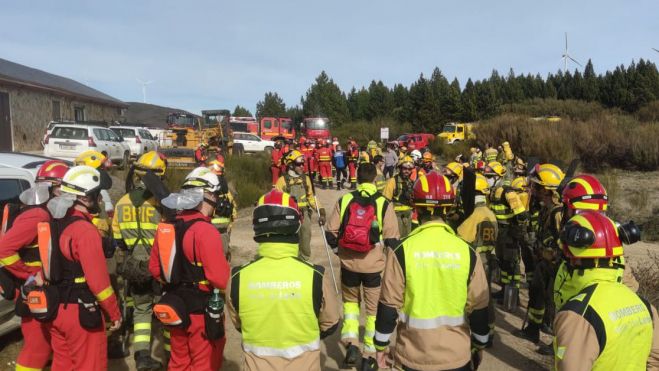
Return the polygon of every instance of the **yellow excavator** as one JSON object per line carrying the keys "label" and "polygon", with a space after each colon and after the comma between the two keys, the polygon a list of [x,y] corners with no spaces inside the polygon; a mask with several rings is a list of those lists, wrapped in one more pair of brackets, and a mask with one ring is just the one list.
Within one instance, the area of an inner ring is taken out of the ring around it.
{"label": "yellow excavator", "polygon": [[233,140],[229,125],[230,110],[209,110],[202,112],[202,117],[186,113],[170,113],[167,117],[167,123],[169,131],[168,138],[169,145],[161,148],[160,151],[168,157],[168,166],[176,168],[191,168],[196,167],[195,152],[202,143],[206,144],[209,157],[218,152],[225,156],[233,154]]}

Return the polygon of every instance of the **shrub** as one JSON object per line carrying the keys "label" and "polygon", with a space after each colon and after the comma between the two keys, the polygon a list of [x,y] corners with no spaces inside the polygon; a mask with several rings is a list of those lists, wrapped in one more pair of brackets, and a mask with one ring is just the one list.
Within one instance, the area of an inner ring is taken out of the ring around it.
{"label": "shrub", "polygon": [[461,154],[468,160],[470,155],[469,147],[473,147],[473,144],[469,142],[457,142],[454,144],[448,144],[441,140],[435,140],[432,145],[431,148],[432,153],[436,155],[442,159],[444,163],[447,163],[455,161],[456,157]]}
{"label": "shrub", "polygon": [[647,258],[643,259],[643,263],[633,267],[632,272],[639,284],[638,294],[652,303],[655,307],[659,306],[659,254],[648,252]]}
{"label": "shrub", "polygon": [[615,167],[629,170],[633,169],[647,171],[659,168],[659,146],[656,141],[659,136],[659,125],[655,123],[641,123],[631,116],[608,112],[600,112],[583,121],[564,118],[559,122],[535,121],[525,116],[510,114],[501,115],[478,124],[474,130],[481,146],[486,142],[497,143],[509,141],[514,152],[519,154],[523,157],[534,156],[545,162],[554,162],[567,165],[573,158],[579,158],[585,170],[593,171],[609,167]]}
{"label": "shrub", "polygon": [[349,137],[353,137],[362,146],[372,139],[379,142],[380,136],[380,129],[383,127],[389,127],[389,140],[394,140],[404,133],[409,133],[414,132],[410,124],[401,124],[391,119],[376,119],[371,122],[363,121],[356,121],[347,123],[331,128],[332,136],[338,137],[342,144]]}

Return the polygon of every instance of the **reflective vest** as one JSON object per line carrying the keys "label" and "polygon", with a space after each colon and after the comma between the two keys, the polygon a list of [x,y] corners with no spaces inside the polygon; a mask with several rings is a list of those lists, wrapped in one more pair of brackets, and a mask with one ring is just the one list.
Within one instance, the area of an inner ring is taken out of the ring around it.
{"label": "reflective vest", "polygon": [[498,152],[496,149],[492,148],[488,148],[484,151],[485,160],[489,163],[497,160]]}
{"label": "reflective vest", "polygon": [[[598,371],[619,370],[645,370],[652,344],[653,336],[653,325],[650,304],[641,298],[628,288],[620,283],[610,282],[600,282],[588,286],[566,303],[561,311],[572,311],[584,317],[590,324],[596,333],[600,348],[600,353],[593,365],[592,370]],[[559,339],[555,339],[555,350],[556,358],[560,359],[566,350],[560,346]]]}
{"label": "reflective vest", "polygon": [[507,190],[503,187],[498,187],[492,194],[490,206],[500,224],[509,224],[512,218],[526,211],[526,210],[519,196],[513,191]]}
{"label": "reflective vest", "polygon": [[478,253],[485,252],[489,252],[494,250],[497,239],[497,222],[496,218],[484,202],[476,204],[473,212],[458,228],[458,232],[460,236],[472,244]]}
{"label": "reflective vest", "polygon": [[386,180],[383,173],[378,170],[375,179],[375,184],[378,191],[378,192],[382,192],[384,189],[386,185]]}
{"label": "reflective vest", "polygon": [[403,179],[399,174],[394,177],[395,184],[395,188],[392,200],[394,201],[394,211],[408,211],[412,209],[410,203],[412,200],[413,185],[412,176],[408,179]]}
{"label": "reflective vest", "polygon": [[396,254],[400,254],[397,250],[402,248],[404,257],[405,287],[403,307],[399,316],[401,321],[411,328],[422,329],[433,329],[443,326],[460,326],[465,324],[465,307],[467,302],[469,281],[476,261],[476,254],[465,241],[456,236],[452,229],[444,223],[432,222],[418,227],[406,238],[402,244],[394,250]]}
{"label": "reflective vest", "polygon": [[322,147],[324,148],[320,148],[317,152],[319,162],[331,162],[331,150],[328,148]]}
{"label": "reflective vest", "polygon": [[305,182],[308,178],[306,174],[296,177],[292,177],[287,172],[284,176],[285,182],[285,187],[284,191],[288,193],[296,199],[299,208],[310,207],[308,197],[310,194],[308,186]]}
{"label": "reflective vest", "polygon": [[[351,200],[357,195],[355,194],[366,193],[370,196],[374,195],[376,192],[375,186],[372,184],[360,184],[357,190],[344,195],[340,200],[340,216],[339,220],[343,223],[345,213],[349,205]],[[380,233],[380,240],[382,240],[382,233],[384,214],[386,210],[388,200],[383,196],[379,195],[375,201],[376,209],[376,215]]]}
{"label": "reflective vest", "polygon": [[322,286],[323,268],[297,260],[297,245],[284,243],[262,243],[258,251],[269,248],[292,251],[291,256],[275,259],[265,256],[241,267],[234,268],[232,275],[231,299],[240,319],[244,350],[260,357],[278,357],[292,359],[306,352],[320,350],[320,332],[318,320],[322,298]]}
{"label": "reflective vest", "polygon": [[161,215],[157,208],[157,202],[154,197],[144,200],[146,191],[142,189],[137,189],[123,196],[117,203],[115,208],[113,236],[117,240],[121,239],[130,250],[134,251],[137,246],[144,247],[143,253],[147,253],[147,259],[154,240],[158,224],[161,220]]}

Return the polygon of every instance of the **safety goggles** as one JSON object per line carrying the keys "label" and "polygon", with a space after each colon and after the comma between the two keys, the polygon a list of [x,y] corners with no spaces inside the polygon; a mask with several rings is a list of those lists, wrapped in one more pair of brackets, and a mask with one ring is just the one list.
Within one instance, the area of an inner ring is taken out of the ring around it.
{"label": "safety goggles", "polygon": [[304,161],[295,161],[294,164],[296,167],[300,166],[304,166]]}
{"label": "safety goggles", "polygon": [[414,169],[414,167],[412,166],[401,166],[401,169],[404,170],[408,170],[410,171]]}

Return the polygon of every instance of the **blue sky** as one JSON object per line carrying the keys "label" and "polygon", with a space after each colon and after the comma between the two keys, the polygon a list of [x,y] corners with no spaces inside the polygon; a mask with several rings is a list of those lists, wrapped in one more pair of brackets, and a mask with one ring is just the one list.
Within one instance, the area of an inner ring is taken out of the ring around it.
{"label": "blue sky", "polygon": [[142,101],[142,92],[136,78],[155,81],[147,90],[147,102],[191,110],[232,108],[239,104],[254,112],[256,103],[268,91],[275,91],[290,105],[297,104],[317,75],[324,69],[344,91],[369,84],[374,79],[391,86],[396,83],[411,84],[422,73],[428,75],[437,65],[449,79],[457,77],[463,85],[467,78],[478,79],[487,77],[493,68],[505,75],[511,67],[518,73],[540,73],[544,76],[561,68],[565,31],[569,37],[570,54],[583,64],[591,57],[598,73],[640,58],[659,62],[659,54],[650,48],[659,48],[659,0],[550,1],[416,1],[314,0],[244,1],[67,1],[4,1],[0,13],[0,57],[80,81],[124,101]]}

